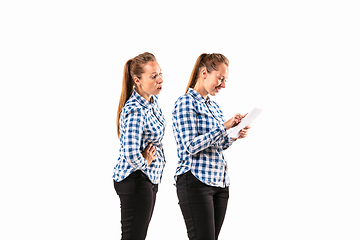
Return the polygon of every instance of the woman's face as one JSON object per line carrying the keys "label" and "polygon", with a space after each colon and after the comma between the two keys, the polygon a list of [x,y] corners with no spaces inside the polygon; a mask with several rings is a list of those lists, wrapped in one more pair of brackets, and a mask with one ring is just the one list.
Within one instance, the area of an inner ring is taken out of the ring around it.
{"label": "woman's face", "polygon": [[225,81],[227,80],[229,72],[227,65],[223,63],[217,65],[218,70],[217,71],[213,70],[210,74],[204,69],[206,71],[207,75],[206,74],[206,79],[204,79],[204,87],[207,93],[211,95],[211,96],[215,96],[222,88],[225,88]]}
{"label": "woman's face", "polygon": [[152,95],[157,95],[161,92],[162,88],[163,79],[160,66],[159,65],[156,61],[150,61],[143,66],[144,73],[142,74],[140,79],[136,77],[134,79],[136,85],[136,89],[140,95],[144,97],[146,100],[150,101],[151,94]]}

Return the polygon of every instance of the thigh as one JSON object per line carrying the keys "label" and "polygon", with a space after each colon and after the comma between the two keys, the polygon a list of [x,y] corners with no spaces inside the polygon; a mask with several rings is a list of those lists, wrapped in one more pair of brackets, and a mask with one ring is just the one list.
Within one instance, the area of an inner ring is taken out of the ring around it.
{"label": "thigh", "polygon": [[121,210],[121,217],[122,239],[145,239],[147,232],[148,227],[153,211],[156,198],[157,189],[157,185],[152,184],[148,179],[145,174],[140,171],[136,171],[124,180],[120,182],[115,182],[115,189],[120,198]]}
{"label": "thigh", "polygon": [[156,199],[157,189],[157,185],[152,184],[146,175],[142,173],[142,175],[137,183],[135,198],[135,208],[133,225],[132,230],[131,239],[145,239],[150,221],[152,217],[153,212]]}
{"label": "thigh", "polygon": [[213,188],[204,184],[193,176],[190,171],[179,178],[177,184],[177,192],[179,200],[179,204],[184,218],[187,229],[189,240],[196,240],[215,240],[215,227],[214,216],[213,193]]}
{"label": "thigh", "polygon": [[135,216],[142,221],[149,223],[152,215],[156,199],[156,195],[158,190],[158,185],[152,184],[148,178],[145,174],[141,173],[142,174],[140,178],[137,182],[135,196],[134,202],[135,200],[136,209]]}
{"label": "thigh", "polygon": [[229,196],[229,188],[227,187],[225,188],[220,188],[214,195],[214,210],[215,230],[215,239],[218,239],[219,234],[225,217]]}

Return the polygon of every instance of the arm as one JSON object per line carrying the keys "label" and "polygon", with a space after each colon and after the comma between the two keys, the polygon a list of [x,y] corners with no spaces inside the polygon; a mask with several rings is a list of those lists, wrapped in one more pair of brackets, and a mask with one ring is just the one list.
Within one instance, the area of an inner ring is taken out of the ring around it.
{"label": "arm", "polygon": [[133,168],[137,170],[142,169],[140,170],[144,170],[148,167],[147,161],[144,157],[140,149],[141,143],[141,139],[143,131],[144,125],[145,116],[139,111],[129,113],[125,118],[124,123],[124,132],[122,137],[123,141],[123,154],[126,160]]}
{"label": "arm", "polygon": [[226,136],[225,135],[224,140],[222,143],[222,149],[225,150],[231,146],[231,145],[237,140],[229,137],[230,136]]}
{"label": "arm", "polygon": [[198,135],[197,126],[197,115],[196,111],[194,107],[190,101],[185,101],[177,103],[173,112],[173,120],[180,137],[188,153],[192,155],[196,154],[201,151],[211,146],[216,145],[217,141],[221,140],[226,134],[226,130],[225,125],[221,124],[213,128],[207,133],[202,135]]}

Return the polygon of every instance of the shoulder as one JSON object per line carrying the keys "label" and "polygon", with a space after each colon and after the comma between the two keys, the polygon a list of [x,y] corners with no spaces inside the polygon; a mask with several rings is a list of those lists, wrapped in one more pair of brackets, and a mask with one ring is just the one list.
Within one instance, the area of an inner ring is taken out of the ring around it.
{"label": "shoulder", "polygon": [[137,101],[133,99],[129,99],[126,103],[122,111],[121,115],[123,115],[123,117],[128,117],[130,115],[134,115],[143,116],[145,114],[144,109]]}
{"label": "shoulder", "polygon": [[180,111],[189,111],[194,108],[196,104],[196,100],[190,95],[188,94],[184,94],[186,95],[181,95],[176,101],[174,105],[174,109],[173,112]]}
{"label": "shoulder", "polygon": [[192,105],[196,104],[196,100],[189,94],[185,94],[185,95],[180,96],[175,103],[175,106],[184,105]]}

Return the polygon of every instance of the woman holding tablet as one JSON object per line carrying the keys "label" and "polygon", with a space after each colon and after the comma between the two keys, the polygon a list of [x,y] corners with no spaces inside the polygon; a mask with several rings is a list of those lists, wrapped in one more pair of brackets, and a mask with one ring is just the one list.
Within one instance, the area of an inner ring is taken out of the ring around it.
{"label": "woman holding tablet", "polygon": [[118,162],[114,168],[114,172],[113,176],[115,189],[120,199],[121,209],[121,219],[122,239],[128,239],[135,240],[145,239],[147,231],[152,215],[159,183],[161,179],[165,161],[162,143],[166,122],[158,103],[158,95],[162,89],[163,80],[160,66],[158,64],[154,55],[150,53],[143,53],[125,63],[122,88],[117,115],[117,133],[120,140],[120,146]]}
{"label": "woman holding tablet", "polygon": [[[245,115],[237,114],[226,122],[221,110],[216,102],[210,100],[209,95],[214,96],[218,94],[222,88],[225,88],[225,83],[229,73],[228,69],[229,61],[223,54],[201,54],[198,58],[192,71],[185,95],[180,96],[176,102],[172,115],[172,123],[174,136],[177,144],[178,164],[175,176],[179,204],[186,224],[189,240],[217,240],[225,216],[229,194],[229,184],[228,167],[223,152],[237,140],[227,136],[227,130],[237,125]],[[241,130],[239,138],[247,137],[249,125],[245,129]]]}

